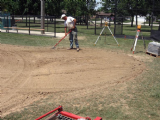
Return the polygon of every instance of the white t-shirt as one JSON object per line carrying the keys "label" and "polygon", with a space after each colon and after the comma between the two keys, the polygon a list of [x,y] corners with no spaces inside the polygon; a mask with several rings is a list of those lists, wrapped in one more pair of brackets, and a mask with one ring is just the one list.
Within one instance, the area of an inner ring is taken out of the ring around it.
{"label": "white t-shirt", "polygon": [[64,22],[64,26],[67,27],[69,28],[67,29],[71,29],[74,25],[74,20],[73,22],[74,18],[69,16],[68,18],[67,16],[67,20]]}

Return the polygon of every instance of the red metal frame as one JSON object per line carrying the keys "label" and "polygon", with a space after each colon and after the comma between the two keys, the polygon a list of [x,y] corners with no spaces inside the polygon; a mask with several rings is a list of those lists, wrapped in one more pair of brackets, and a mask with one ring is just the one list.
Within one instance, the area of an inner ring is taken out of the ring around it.
{"label": "red metal frame", "polygon": [[41,116],[34,120],[39,120],[54,112],[58,110],[59,112],[62,111],[62,106],[60,106],[51,111]]}
{"label": "red metal frame", "polygon": [[85,118],[71,113],[65,111],[62,111],[58,113],[60,114],[67,117],[74,119],[78,119],[82,118],[86,119]]}
{"label": "red metal frame", "polygon": [[[91,120],[91,118],[87,117],[82,117],[68,112],[64,111],[63,110],[62,106],[60,106],[51,111],[35,119],[35,120],[39,120],[54,112],[58,110],[59,111],[55,113],[56,115],[61,114],[62,115],[76,120],[82,118],[87,120]],[[97,117],[93,120],[102,120],[102,118],[101,117]]]}

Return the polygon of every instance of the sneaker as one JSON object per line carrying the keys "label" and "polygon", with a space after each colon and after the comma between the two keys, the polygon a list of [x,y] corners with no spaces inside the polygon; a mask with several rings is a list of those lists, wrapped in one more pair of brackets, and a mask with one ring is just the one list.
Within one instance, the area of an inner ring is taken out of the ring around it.
{"label": "sneaker", "polygon": [[70,50],[74,48],[69,48],[66,50]]}
{"label": "sneaker", "polygon": [[77,48],[77,52],[79,52],[79,48]]}

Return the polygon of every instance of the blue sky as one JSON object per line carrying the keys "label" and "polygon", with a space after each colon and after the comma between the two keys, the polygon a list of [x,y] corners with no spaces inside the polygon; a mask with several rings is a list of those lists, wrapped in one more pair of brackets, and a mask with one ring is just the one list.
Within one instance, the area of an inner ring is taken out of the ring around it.
{"label": "blue sky", "polygon": [[[98,4],[96,8],[94,9],[99,9],[97,8],[101,7],[101,4]],[[96,2],[102,2],[102,0],[96,0]]]}

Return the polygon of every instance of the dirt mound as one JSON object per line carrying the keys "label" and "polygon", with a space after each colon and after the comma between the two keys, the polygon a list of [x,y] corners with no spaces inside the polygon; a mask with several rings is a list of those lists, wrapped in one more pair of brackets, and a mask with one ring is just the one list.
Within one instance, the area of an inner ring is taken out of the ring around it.
{"label": "dirt mound", "polygon": [[[1,43],[0,48],[0,99],[0,110],[3,116],[14,111],[30,104],[37,100],[45,97],[50,94],[63,91],[79,89],[83,88],[87,88],[93,91],[102,86],[102,84],[106,84],[123,82],[130,79],[134,78],[141,73],[145,68],[143,63],[130,56],[120,53],[102,50],[98,49],[84,48],[79,51],[81,52],[76,52],[76,50],[56,49],[56,50],[45,47],[29,47],[6,45],[2,45]],[[80,94],[83,95],[83,93]]]}

